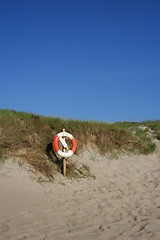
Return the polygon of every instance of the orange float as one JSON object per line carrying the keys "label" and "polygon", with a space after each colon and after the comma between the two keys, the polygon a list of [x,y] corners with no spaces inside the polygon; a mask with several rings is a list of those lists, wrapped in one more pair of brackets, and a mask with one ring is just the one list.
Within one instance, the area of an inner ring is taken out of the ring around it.
{"label": "orange float", "polygon": [[[53,140],[53,143],[52,143],[54,151],[61,157],[66,158],[70,157],[75,153],[76,149],[76,141],[74,137],[69,133],[64,131],[62,132],[61,132],[56,135],[55,136]],[[71,139],[70,140],[72,144],[72,148],[70,149],[69,149],[67,144],[65,140],[65,138]],[[62,144],[63,148],[65,151],[62,151],[59,147],[59,141]]]}

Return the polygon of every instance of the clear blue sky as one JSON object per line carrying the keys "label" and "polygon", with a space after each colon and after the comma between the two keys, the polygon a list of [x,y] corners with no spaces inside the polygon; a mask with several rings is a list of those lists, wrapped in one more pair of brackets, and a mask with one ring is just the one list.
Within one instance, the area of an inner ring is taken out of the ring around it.
{"label": "clear blue sky", "polygon": [[25,111],[47,116],[85,120],[90,120],[110,122],[123,121],[139,121],[160,119],[160,0],[154,0],[13,0],[0,0],[0,109],[12,109],[18,111]]}

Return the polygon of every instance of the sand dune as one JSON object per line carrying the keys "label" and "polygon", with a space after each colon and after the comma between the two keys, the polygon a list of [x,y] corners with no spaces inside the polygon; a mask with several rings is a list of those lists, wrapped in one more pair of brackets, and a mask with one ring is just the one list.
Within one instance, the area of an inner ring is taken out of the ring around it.
{"label": "sand dune", "polygon": [[95,150],[86,151],[74,159],[79,164],[84,163],[90,166],[91,171],[96,178],[72,180],[67,179],[60,175],[57,175],[53,183],[37,183],[35,176],[32,172],[28,171],[26,166],[20,167],[17,162],[11,159],[0,165],[0,240],[20,240],[24,239],[37,240],[106,240],[116,239],[118,240],[133,239],[149,239],[160,240],[160,153],[153,154],[148,156],[123,156],[118,159],[111,159],[108,157],[103,157]]}

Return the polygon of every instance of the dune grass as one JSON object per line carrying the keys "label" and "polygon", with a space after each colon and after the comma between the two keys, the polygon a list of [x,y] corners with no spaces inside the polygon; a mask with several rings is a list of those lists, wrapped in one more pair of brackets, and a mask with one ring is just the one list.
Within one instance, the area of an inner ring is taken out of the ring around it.
{"label": "dune grass", "polygon": [[77,142],[77,155],[85,146],[97,147],[102,154],[127,152],[143,154],[152,153],[155,149],[155,145],[149,137],[146,132],[139,128],[139,125],[144,125],[153,129],[156,133],[158,139],[160,136],[160,121],[149,121],[141,123],[133,123],[129,122],[109,124],[103,122],[83,121],[68,119],[63,119],[52,117],[45,117],[30,113],[21,112],[17,112],[13,110],[0,110],[0,158],[4,158],[10,156],[14,156],[24,158],[29,163],[33,165],[36,170],[42,172],[47,176],[54,176],[54,174],[57,170],[54,163],[55,158],[52,146],[53,136],[64,128],[69,132],[73,134]]}
{"label": "dune grass", "polygon": [[156,120],[157,121],[146,121],[145,120],[144,125],[152,129],[155,133],[158,140],[160,140],[160,121]]}

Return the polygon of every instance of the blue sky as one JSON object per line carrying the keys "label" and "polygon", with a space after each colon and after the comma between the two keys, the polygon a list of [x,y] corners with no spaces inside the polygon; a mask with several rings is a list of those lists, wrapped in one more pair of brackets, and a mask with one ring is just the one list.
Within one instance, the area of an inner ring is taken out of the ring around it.
{"label": "blue sky", "polygon": [[160,0],[57,0],[0,0],[0,109],[13,109],[17,111],[25,111],[47,116],[85,120],[89,120],[109,122],[124,121],[139,121],[160,119],[160,37]]}

